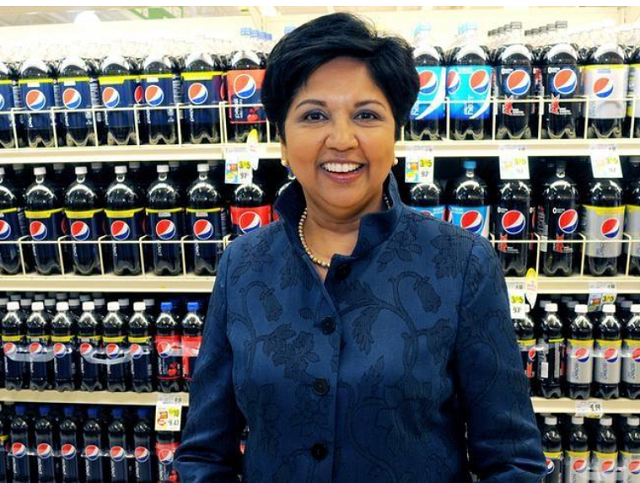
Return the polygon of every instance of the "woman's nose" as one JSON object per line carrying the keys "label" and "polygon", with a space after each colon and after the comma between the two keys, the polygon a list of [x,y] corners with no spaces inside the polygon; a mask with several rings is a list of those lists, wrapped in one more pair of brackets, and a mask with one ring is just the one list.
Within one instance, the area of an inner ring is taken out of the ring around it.
{"label": "woman's nose", "polygon": [[335,116],[329,127],[330,131],[326,139],[325,144],[327,148],[342,151],[356,148],[358,145],[358,139],[357,139],[353,124],[350,118],[346,116]]}

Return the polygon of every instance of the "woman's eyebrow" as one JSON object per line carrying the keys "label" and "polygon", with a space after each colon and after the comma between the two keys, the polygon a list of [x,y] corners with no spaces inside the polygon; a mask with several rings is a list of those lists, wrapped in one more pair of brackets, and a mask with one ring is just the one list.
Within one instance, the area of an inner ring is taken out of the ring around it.
{"label": "woman's eyebrow", "polygon": [[[323,101],[314,99],[306,99],[297,104],[294,109],[297,109],[305,105],[313,105],[322,107],[326,107],[327,103]],[[360,101],[355,104],[355,108],[361,107],[368,104],[376,104],[384,108],[385,108],[384,104],[378,100],[372,99]]]}

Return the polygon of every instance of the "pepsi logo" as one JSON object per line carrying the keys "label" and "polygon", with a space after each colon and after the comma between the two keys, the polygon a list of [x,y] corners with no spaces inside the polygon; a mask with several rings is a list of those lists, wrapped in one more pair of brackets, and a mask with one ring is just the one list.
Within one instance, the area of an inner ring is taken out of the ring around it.
{"label": "pepsi logo", "polygon": [[71,234],[74,239],[79,241],[83,241],[88,239],[90,235],[90,228],[88,224],[83,221],[74,221],[71,225]]}
{"label": "pepsi logo", "polygon": [[574,353],[575,358],[581,363],[585,363],[589,361],[590,357],[590,352],[588,348],[584,347],[579,347]]}
{"label": "pepsi logo", "polygon": [[601,472],[604,474],[611,474],[615,472],[616,470],[616,465],[614,461],[608,460],[603,462],[602,463],[601,468]]}
{"label": "pepsi logo", "polygon": [[588,464],[586,460],[582,459],[578,459],[573,462],[573,471],[577,473],[584,473],[588,468]]}
{"label": "pepsi logo", "polygon": [[81,106],[82,101],[82,97],[79,91],[73,88],[67,88],[63,93],[62,97],[64,106],[69,109],[76,109]]}
{"label": "pepsi logo", "polygon": [[483,216],[480,212],[475,210],[471,210],[464,213],[461,218],[460,226],[465,229],[472,233],[477,234],[482,232],[484,219]]}
{"label": "pepsi logo", "polygon": [[54,356],[58,358],[61,358],[67,355],[67,346],[63,343],[59,343],[59,342],[54,344],[53,349]]}
{"label": "pepsi logo", "polygon": [[437,75],[431,71],[427,70],[419,73],[420,89],[420,94],[429,96],[435,93],[439,87],[439,83]]}
{"label": "pepsi logo", "polygon": [[76,457],[77,451],[75,446],[71,444],[63,444],[60,451],[61,452],[61,456],[66,460],[70,460]]}
{"label": "pepsi logo", "polygon": [[115,88],[111,87],[106,87],[102,93],[102,100],[104,105],[109,109],[115,108],[119,105],[120,101],[120,94]]}
{"label": "pepsi logo", "polygon": [[553,87],[556,92],[563,95],[568,95],[572,94],[575,90],[578,84],[577,77],[576,73],[571,69],[566,68],[562,69],[556,73],[553,79]]}
{"label": "pepsi logo", "polygon": [[161,106],[164,101],[165,96],[163,90],[160,86],[156,85],[151,85],[146,87],[144,95],[146,103],[153,107]]}
{"label": "pepsi logo", "polygon": [[244,211],[240,216],[238,221],[238,225],[242,233],[249,233],[256,230],[262,226],[262,221],[258,213],[251,211]]}
{"label": "pepsi logo", "polygon": [[173,450],[169,449],[162,449],[158,451],[158,458],[162,465],[169,465],[173,463],[174,458],[174,454]]}
{"label": "pepsi logo", "polygon": [[105,350],[106,353],[108,358],[113,359],[119,356],[121,352],[121,350],[118,344],[115,344],[111,343],[109,344],[108,344]]}
{"label": "pepsi logo", "polygon": [[603,356],[606,362],[610,363],[614,363],[617,361],[618,357],[618,352],[616,348],[610,348],[606,349]]}
{"label": "pepsi logo", "polygon": [[520,233],[524,230],[526,222],[526,218],[520,211],[516,210],[508,210],[503,216],[501,221],[503,229],[507,234],[512,235],[516,235]]}
{"label": "pepsi logo", "polygon": [[35,89],[28,91],[25,97],[25,102],[27,106],[30,110],[37,111],[41,110],[45,107],[47,100],[45,94],[39,90]]}
{"label": "pepsi logo", "polygon": [[461,83],[459,75],[457,71],[452,70],[447,73],[447,88],[448,94],[454,94],[459,88]]}
{"label": "pepsi logo", "polygon": [[134,93],[134,100],[136,104],[142,104],[144,95],[142,86],[139,85],[135,88]]}
{"label": "pepsi logo", "polygon": [[195,237],[199,240],[207,240],[211,238],[214,232],[213,225],[208,220],[204,219],[199,219],[194,223],[193,228],[193,233]]}
{"label": "pepsi logo", "polygon": [[17,442],[12,444],[11,449],[12,455],[13,453],[14,458],[21,458],[27,455],[27,449],[25,445],[19,442]]}
{"label": "pepsi logo", "polygon": [[535,347],[533,347],[529,349],[528,354],[528,358],[529,362],[534,362],[536,358],[536,351]]}
{"label": "pepsi logo", "polygon": [[634,460],[629,462],[628,466],[628,470],[630,473],[635,475],[640,474],[640,460]]}
{"label": "pepsi logo", "polygon": [[79,348],[81,355],[86,355],[90,354],[93,350],[93,348],[92,344],[88,343],[82,343]]}
{"label": "pepsi logo", "polygon": [[553,473],[555,469],[555,465],[552,459],[546,458],[546,460],[547,474],[551,474]]}
{"label": "pepsi logo", "polygon": [[34,342],[29,345],[29,353],[32,355],[39,355],[43,353],[44,352],[44,348],[41,343],[35,342]]}
{"label": "pepsi logo", "polygon": [[1,93],[0,96],[0,111],[4,110],[5,104],[5,99],[3,95]]}
{"label": "pepsi logo", "polygon": [[170,240],[175,237],[177,232],[176,227],[173,221],[169,219],[164,219],[157,222],[155,228],[157,237],[163,240]]}
{"label": "pepsi logo", "polygon": [[485,70],[479,70],[474,72],[469,79],[469,85],[472,91],[478,94],[484,94],[489,91],[490,81],[490,76]]}
{"label": "pepsi logo", "polygon": [[515,70],[509,74],[506,80],[506,89],[507,93],[518,96],[526,95],[529,91],[531,85],[531,81],[530,76],[528,72],[524,70],[519,69]]}
{"label": "pepsi logo", "polygon": [[8,342],[3,345],[3,350],[5,355],[13,355],[13,354],[17,353],[18,348],[17,347],[14,343]]}
{"label": "pepsi logo", "polygon": [[257,89],[256,80],[251,76],[246,74],[242,74],[234,78],[233,84],[233,91],[236,97],[243,99],[248,99],[255,95]]}
{"label": "pepsi logo", "polygon": [[577,228],[578,224],[578,215],[577,211],[573,209],[569,209],[564,212],[559,216],[558,221],[558,227],[563,233],[567,234],[571,234],[575,232]]}
{"label": "pepsi logo", "polygon": [[111,448],[110,449],[110,456],[113,461],[118,462],[122,461],[126,457],[126,453],[123,447],[119,446],[115,446]]}
{"label": "pepsi logo", "polygon": [[128,239],[131,232],[128,224],[124,221],[120,220],[115,220],[117,221],[112,222],[110,228],[111,236],[117,241],[123,241]]}
{"label": "pepsi logo", "polygon": [[37,446],[37,454],[40,459],[47,459],[51,457],[53,453],[53,449],[50,444],[44,443],[42,443]]}
{"label": "pepsi logo", "polygon": [[48,231],[46,225],[40,221],[35,221],[30,222],[29,229],[31,237],[36,241],[40,241],[44,240],[47,236]]}
{"label": "pepsi logo", "polygon": [[601,233],[605,238],[610,239],[615,239],[619,235],[620,231],[620,223],[618,219],[614,218],[609,218],[602,223],[601,228]]}
{"label": "pepsi logo", "polygon": [[188,89],[188,98],[191,103],[195,105],[200,105],[206,102],[208,95],[208,90],[204,84],[200,83],[195,83],[190,85]]}
{"label": "pepsi logo", "polygon": [[142,463],[147,462],[150,458],[150,452],[147,448],[143,447],[139,446],[141,447],[136,447],[134,451],[134,455],[137,462]]}
{"label": "pepsi logo", "polygon": [[158,355],[162,358],[167,358],[172,356],[173,354],[173,348],[171,343],[169,342],[158,342],[157,347]]}
{"label": "pepsi logo", "polygon": [[12,232],[11,225],[7,222],[3,220],[0,220],[0,240],[6,240],[10,237]]}
{"label": "pepsi logo", "polygon": [[87,445],[85,449],[85,456],[89,461],[93,461],[97,460],[100,456],[100,449],[98,446],[92,445]]}
{"label": "pepsi logo", "polygon": [[637,348],[632,351],[632,357],[635,362],[640,363],[640,348]]}
{"label": "pepsi logo", "polygon": [[129,351],[133,359],[138,359],[143,356],[143,351],[142,347],[138,344],[131,344],[129,348]]}
{"label": "pepsi logo", "polygon": [[607,77],[600,77],[602,78],[597,78],[593,84],[593,91],[595,95],[599,98],[606,98],[612,95],[614,90],[614,85],[611,79]]}

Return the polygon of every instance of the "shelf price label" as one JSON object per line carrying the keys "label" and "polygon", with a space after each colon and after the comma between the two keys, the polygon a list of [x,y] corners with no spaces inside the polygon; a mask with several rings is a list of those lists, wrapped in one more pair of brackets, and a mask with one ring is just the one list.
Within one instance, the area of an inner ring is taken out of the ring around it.
{"label": "shelf price label", "polygon": [[524,309],[525,305],[525,283],[518,281],[509,281],[507,285],[509,297],[511,317],[513,320],[525,318],[525,313]]}
{"label": "shelf price label", "polygon": [[181,396],[166,394],[159,394],[157,398],[155,420],[155,431],[172,431],[176,432],[181,430],[181,425],[183,400]]}
{"label": "shelf price label", "polygon": [[434,168],[435,162],[432,147],[412,147],[408,149],[405,161],[405,183],[433,183],[434,177]]}
{"label": "shelf price label", "polygon": [[537,271],[533,268],[529,268],[526,274],[525,296],[530,306],[530,307],[534,307],[537,299],[537,286],[538,282]]}
{"label": "shelf price label", "polygon": [[530,175],[528,157],[525,146],[501,146],[499,155],[500,177],[504,180],[526,180],[530,179]]}
{"label": "shelf price label", "polygon": [[258,157],[256,153],[247,148],[244,147],[240,148],[231,148],[227,150],[225,158],[225,184],[232,184],[239,185],[251,183],[253,178],[253,170],[257,168]]}
{"label": "shelf price label", "polygon": [[623,178],[622,171],[617,145],[611,144],[596,144],[591,147],[590,157],[591,159],[591,165],[594,178]]}
{"label": "shelf price label", "polygon": [[575,414],[577,416],[592,418],[600,418],[605,414],[604,407],[604,402],[601,400],[588,400],[584,401],[576,401]]}
{"label": "shelf price label", "polygon": [[615,303],[617,293],[616,282],[592,281],[589,285],[588,312],[593,312],[601,310],[602,306]]}

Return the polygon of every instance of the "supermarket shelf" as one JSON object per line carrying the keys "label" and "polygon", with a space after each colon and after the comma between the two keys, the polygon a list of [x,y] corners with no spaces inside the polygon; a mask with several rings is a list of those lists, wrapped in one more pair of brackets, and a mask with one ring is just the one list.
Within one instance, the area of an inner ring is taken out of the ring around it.
{"label": "supermarket shelf", "polygon": [[[132,392],[120,393],[114,393],[105,391],[95,392],[73,391],[64,392],[52,391],[35,391],[29,390],[11,391],[4,389],[0,389],[0,401],[5,402],[42,403],[92,404],[119,405],[155,406],[160,393],[136,393]],[[183,405],[187,407],[189,396],[187,392],[170,394],[182,397]]]}
{"label": "supermarket shelf", "polygon": [[591,399],[584,401],[573,400],[568,398],[552,399],[546,399],[538,397],[531,397],[535,413],[558,413],[575,414],[578,405],[587,405],[590,403],[601,404],[603,414],[613,414],[640,413],[640,400],[621,399],[609,400]]}
{"label": "supermarket shelf", "polygon": [[[577,276],[567,277],[549,277],[539,276],[537,284],[537,293],[544,294],[588,294],[592,283],[597,282],[604,283],[611,282],[615,283],[615,288],[618,293],[640,294],[640,277],[623,277],[625,276],[609,277]],[[525,282],[524,278],[507,277],[507,282]]]}
{"label": "supermarket shelf", "polygon": [[[111,162],[142,161],[165,161],[170,160],[183,161],[223,159],[227,148],[243,146],[235,144],[195,145],[186,144],[182,145],[161,145],[82,147],[71,148],[67,147],[42,149],[28,148],[0,150],[0,164],[25,163],[25,164],[52,163]],[[525,146],[529,156],[587,156],[592,146],[596,144],[615,144],[620,155],[637,155],[640,150],[640,139],[594,140],[579,139],[575,140],[463,141],[407,142],[399,142],[396,146],[396,156],[404,157],[411,147],[432,147],[435,157],[474,157],[499,156],[501,148],[508,146]],[[261,159],[279,158],[281,153],[279,143],[265,143],[259,145],[259,155]]]}

